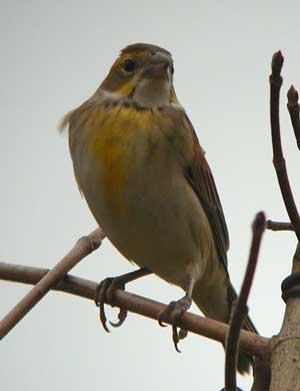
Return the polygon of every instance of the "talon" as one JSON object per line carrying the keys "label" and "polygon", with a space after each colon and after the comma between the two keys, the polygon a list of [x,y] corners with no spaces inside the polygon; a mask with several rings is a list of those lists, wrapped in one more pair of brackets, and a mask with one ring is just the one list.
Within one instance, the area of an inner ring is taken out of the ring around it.
{"label": "talon", "polygon": [[162,319],[169,318],[172,323],[172,337],[175,349],[178,353],[182,353],[181,352],[178,347],[179,341],[187,336],[187,331],[183,329],[178,330],[177,324],[183,314],[187,311],[191,304],[191,298],[186,296],[181,299],[175,302],[175,301],[170,302],[170,303],[166,309],[159,313],[158,317],[158,321],[159,325],[165,327],[166,325],[164,324]]}
{"label": "talon", "polygon": [[175,307],[176,302],[175,301],[171,301],[168,306],[158,314],[158,322],[161,327],[167,327],[167,325],[163,323],[163,318],[168,317],[173,318],[172,315],[173,315],[172,313]]}
{"label": "talon", "polygon": [[165,325],[159,318],[158,322],[161,327],[167,327],[166,323]]}
{"label": "talon", "polygon": [[166,309],[162,311],[158,314],[158,322],[161,327],[167,327],[167,325],[163,323],[163,320],[162,319],[166,311]]}
{"label": "talon", "polygon": [[[96,304],[99,308],[99,315],[100,321],[103,327],[106,332],[110,332],[106,324],[107,320],[104,307],[105,301],[109,302],[114,307],[114,293],[116,289],[125,289],[125,285],[123,281],[119,277],[113,278],[109,277],[102,281],[98,286],[96,290],[95,301]],[[119,321],[115,323],[110,321],[111,326],[117,327],[121,326],[125,320],[127,316],[127,310],[120,309],[118,316]]]}
{"label": "talon", "polygon": [[107,319],[105,314],[104,303],[103,301],[100,305],[99,318],[101,323],[103,327],[106,332],[110,333],[110,331],[107,326],[106,323]]}
{"label": "talon", "polygon": [[180,329],[179,334],[179,339],[181,340],[187,337],[188,333],[188,331],[184,329]]}
{"label": "talon", "polygon": [[178,353],[181,353],[180,349],[178,348],[178,344],[180,339],[178,335],[177,328],[177,326],[176,325],[172,325],[172,337],[175,349]]}
{"label": "talon", "polygon": [[161,311],[158,315],[158,322],[161,327],[167,327],[167,325],[163,323],[163,322],[162,318],[165,312],[165,310]]}
{"label": "talon", "polygon": [[123,309],[120,309],[119,314],[118,312],[118,317],[119,321],[117,322],[111,322],[110,320],[110,324],[114,327],[120,327],[123,323],[127,317],[127,312],[128,314],[127,310]]}
{"label": "talon", "polygon": [[[137,270],[114,278],[107,278],[100,283],[96,289],[95,298],[95,303],[99,308],[99,313],[100,321],[105,331],[110,332],[106,324],[107,320],[104,307],[105,301],[112,306],[116,305],[115,304],[114,299],[115,291],[118,289],[125,290],[125,284],[152,273],[149,269],[141,268]],[[117,327],[121,326],[125,320],[127,316],[127,310],[121,308],[119,311],[118,316],[119,321],[115,322],[110,322],[111,326]]]}
{"label": "talon", "polygon": [[99,318],[102,325],[105,331],[109,333],[110,331],[107,326],[106,322],[107,322],[104,305],[105,303],[106,293],[108,289],[112,282],[112,278],[108,278],[104,280],[98,285],[98,286],[96,290],[95,300],[95,304],[99,307]]}

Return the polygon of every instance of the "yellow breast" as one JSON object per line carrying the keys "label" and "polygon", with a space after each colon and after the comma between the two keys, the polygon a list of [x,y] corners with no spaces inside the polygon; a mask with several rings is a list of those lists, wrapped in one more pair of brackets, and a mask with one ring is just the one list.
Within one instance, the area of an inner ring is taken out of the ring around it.
{"label": "yellow breast", "polygon": [[139,156],[153,144],[153,140],[157,137],[158,120],[150,110],[139,111],[134,108],[117,106],[108,108],[94,105],[74,113],[70,127],[70,147],[77,179],[80,187],[87,199],[94,186],[100,186],[108,203],[120,212],[124,211],[124,193],[130,167],[135,164],[139,165]]}
{"label": "yellow breast", "polygon": [[127,259],[131,259],[139,265],[147,267],[162,277],[178,285],[182,285],[181,277],[182,273],[174,270],[173,261],[179,263],[178,270],[185,270],[188,262],[197,263],[200,254],[202,262],[196,269],[201,274],[211,253],[212,243],[210,227],[197,197],[184,177],[184,168],[191,157],[193,142],[191,133],[184,122],[184,113],[171,108],[167,110],[148,110],[140,111],[130,107],[107,107],[91,105],[73,113],[70,123],[70,146],[75,172],[79,185],[98,224],[102,227],[111,241]]}
{"label": "yellow breast", "polygon": [[153,130],[153,122],[149,112],[140,112],[132,108],[119,108],[117,107],[110,110],[101,124],[101,120],[99,117],[99,122],[95,121],[93,127],[93,131],[97,134],[95,142],[90,143],[89,150],[94,159],[98,161],[101,165],[102,179],[102,186],[106,191],[108,200],[113,203],[120,213],[124,210],[124,192],[126,188],[126,182],[130,167],[133,161],[138,165],[139,163],[136,155],[135,146],[138,138],[141,149],[147,142],[147,133]]}

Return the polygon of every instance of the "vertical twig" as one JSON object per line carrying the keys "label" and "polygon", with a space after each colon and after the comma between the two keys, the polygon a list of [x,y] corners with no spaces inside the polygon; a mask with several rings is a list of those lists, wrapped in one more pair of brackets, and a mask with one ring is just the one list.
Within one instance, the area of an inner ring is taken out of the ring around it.
{"label": "vertical twig", "polygon": [[[299,366],[300,338],[299,313],[299,297],[291,297],[288,299],[283,324],[279,335],[272,338],[270,349],[270,360],[272,373],[270,387],[270,391],[294,391],[300,389]],[[273,55],[272,64],[272,72],[270,76],[270,111],[273,149],[273,161],[285,206],[298,239],[298,243],[296,252],[294,256],[293,269],[293,276],[300,273],[299,259],[300,249],[300,220],[299,215],[290,186],[286,167],[282,151],[280,134],[279,111],[279,105],[280,89],[282,82],[282,78],[280,74],[283,63],[283,57],[280,51]],[[299,148],[299,115],[298,94],[293,86],[289,89],[288,96],[288,107],[298,146]]]}
{"label": "vertical twig", "polygon": [[237,391],[236,380],[236,373],[238,354],[240,332],[245,318],[248,312],[247,303],[248,298],[254,275],[256,267],[260,245],[263,233],[265,229],[265,216],[263,212],[259,212],[256,216],[252,226],[253,233],[248,262],[247,267],[242,286],[239,296],[234,304],[232,311],[226,343],[225,372],[225,391]]}
{"label": "vertical twig", "polygon": [[268,361],[267,361],[265,356],[262,357],[256,356],[253,368],[254,381],[252,386],[251,391],[269,391],[270,387],[271,377],[271,371],[270,366]]}
{"label": "vertical twig", "polygon": [[272,66],[272,72],[269,79],[270,83],[270,115],[272,136],[273,156],[273,161],[282,195],[288,215],[295,230],[295,232],[299,242],[300,240],[300,218],[294,199],[290,185],[287,172],[285,161],[282,150],[280,130],[279,111],[279,104],[280,90],[282,83],[281,71],[284,59],[280,51],[273,54],[271,68]]}
{"label": "vertical twig", "polygon": [[288,91],[287,95],[288,101],[287,106],[290,116],[295,136],[298,148],[300,151],[300,130],[299,111],[300,107],[298,101],[298,93],[296,89],[295,89],[293,85],[292,84],[290,88]]}

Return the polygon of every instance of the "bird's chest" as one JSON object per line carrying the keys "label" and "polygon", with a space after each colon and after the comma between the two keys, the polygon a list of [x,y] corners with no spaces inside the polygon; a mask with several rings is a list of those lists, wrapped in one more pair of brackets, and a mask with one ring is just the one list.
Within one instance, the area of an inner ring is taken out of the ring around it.
{"label": "bird's chest", "polygon": [[195,257],[198,245],[193,238],[198,235],[203,212],[196,197],[184,177],[184,168],[190,155],[192,141],[188,133],[184,134],[184,126],[165,126],[165,120],[146,117],[142,120],[138,119],[123,121],[108,119],[103,127],[96,126],[93,132],[87,127],[86,133],[82,132],[80,137],[85,137],[71,150],[76,177],[92,212],[96,220],[116,247],[129,259],[133,260],[140,265],[148,267],[164,278],[172,273],[172,263],[165,263],[166,259],[178,259],[184,269],[187,261]]}
{"label": "bird's chest", "polygon": [[151,226],[151,219],[155,220],[172,196],[171,192],[175,185],[176,179],[183,171],[182,165],[188,150],[189,144],[180,125],[176,128],[168,116],[161,115],[157,116],[152,112],[133,113],[120,111],[109,116],[100,123],[91,119],[85,123],[85,128],[76,136],[81,138],[70,144],[75,146],[71,149],[76,177],[92,212],[107,233],[124,230],[124,224],[129,225],[136,231],[143,229],[142,225]]}

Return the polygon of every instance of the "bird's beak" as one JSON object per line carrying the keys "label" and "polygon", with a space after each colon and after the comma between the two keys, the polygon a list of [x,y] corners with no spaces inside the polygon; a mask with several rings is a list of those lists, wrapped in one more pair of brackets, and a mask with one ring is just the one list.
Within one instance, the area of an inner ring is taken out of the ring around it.
{"label": "bird's beak", "polygon": [[169,62],[164,62],[160,63],[147,66],[143,71],[141,76],[142,78],[151,79],[164,79],[168,80],[169,78],[169,70],[168,72],[169,66]]}
{"label": "bird's beak", "polygon": [[172,85],[172,78],[170,69],[172,65],[170,58],[162,53],[158,52],[153,54],[147,66],[141,71],[133,96],[133,100],[140,106],[144,108],[150,108],[163,106],[169,104]]}
{"label": "bird's beak", "polygon": [[143,78],[156,79],[160,79],[170,80],[170,74],[171,62],[170,58],[166,55],[160,52],[156,52],[156,53],[152,55],[151,61],[150,65],[149,65],[143,70],[142,75]]}

